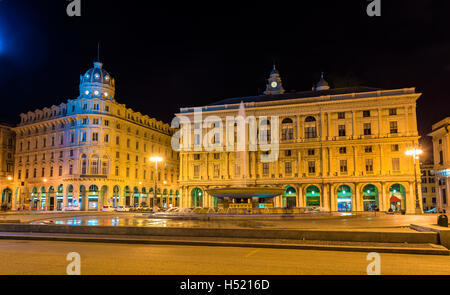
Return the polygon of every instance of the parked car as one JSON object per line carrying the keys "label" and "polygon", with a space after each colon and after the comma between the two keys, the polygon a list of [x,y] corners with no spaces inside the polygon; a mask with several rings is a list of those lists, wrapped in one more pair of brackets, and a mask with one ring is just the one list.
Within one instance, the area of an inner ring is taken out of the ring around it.
{"label": "parked car", "polygon": [[126,212],[130,211],[130,208],[126,207],[118,206],[120,207],[117,207],[116,206],[115,211],[120,212]]}
{"label": "parked car", "polygon": [[80,211],[80,207],[75,207],[71,206],[69,207],[64,207],[63,206],[62,211]]}
{"label": "parked car", "polygon": [[114,211],[114,208],[110,206],[103,206],[102,209],[102,211],[107,212]]}

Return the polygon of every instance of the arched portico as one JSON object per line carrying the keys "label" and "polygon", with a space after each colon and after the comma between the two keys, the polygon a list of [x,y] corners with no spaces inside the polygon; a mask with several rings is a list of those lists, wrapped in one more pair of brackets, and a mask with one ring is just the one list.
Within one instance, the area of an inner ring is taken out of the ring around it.
{"label": "arched portico", "polygon": [[317,186],[313,185],[310,185],[306,187],[305,192],[305,204],[307,207],[311,206],[316,207],[320,207],[321,205],[321,192],[319,188]]}
{"label": "arched portico", "polygon": [[392,185],[391,185],[389,189],[389,202],[390,206],[388,207],[393,210],[391,211],[398,212],[405,210],[406,212],[406,190],[404,186],[401,184],[397,183]]}
{"label": "arched portico", "polygon": [[377,211],[380,207],[379,196],[378,187],[373,184],[367,184],[362,188],[363,208],[364,211]]}
{"label": "arched portico", "polygon": [[296,207],[296,189],[292,186],[286,186],[285,189],[286,189],[282,196],[283,201],[282,206],[284,207],[291,208]]}
{"label": "arched portico", "polygon": [[203,190],[197,187],[191,190],[191,207],[203,207]]}

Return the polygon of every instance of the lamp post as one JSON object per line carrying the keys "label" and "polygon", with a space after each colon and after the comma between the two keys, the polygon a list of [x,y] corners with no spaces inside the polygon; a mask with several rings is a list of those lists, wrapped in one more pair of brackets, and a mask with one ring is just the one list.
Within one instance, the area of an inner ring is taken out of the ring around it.
{"label": "lamp post", "polygon": [[162,157],[154,156],[152,157],[150,157],[150,161],[155,163],[155,186],[154,193],[153,208],[153,213],[155,210],[155,203],[157,196],[157,187],[158,167],[158,162],[162,162],[163,160],[163,158]]}
{"label": "lamp post", "polygon": [[422,150],[417,148],[413,148],[413,149],[408,150],[404,153],[409,156],[413,156],[414,170],[415,193],[416,202],[415,213],[416,214],[422,214],[422,211],[420,207],[418,192],[417,173],[416,165],[416,161],[419,157],[418,156],[424,152]]}

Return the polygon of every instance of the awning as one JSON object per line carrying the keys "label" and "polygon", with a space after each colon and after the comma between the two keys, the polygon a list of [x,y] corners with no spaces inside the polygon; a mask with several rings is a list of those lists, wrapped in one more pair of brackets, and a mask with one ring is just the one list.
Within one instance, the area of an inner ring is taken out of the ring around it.
{"label": "awning", "polygon": [[393,196],[390,198],[390,202],[401,202],[401,200],[395,196]]}

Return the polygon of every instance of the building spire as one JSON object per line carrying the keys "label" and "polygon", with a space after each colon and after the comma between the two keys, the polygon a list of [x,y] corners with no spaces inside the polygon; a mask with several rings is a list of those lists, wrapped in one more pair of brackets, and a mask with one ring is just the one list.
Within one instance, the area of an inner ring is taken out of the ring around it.
{"label": "building spire", "polygon": [[100,42],[98,42],[97,55],[97,61],[100,62]]}

